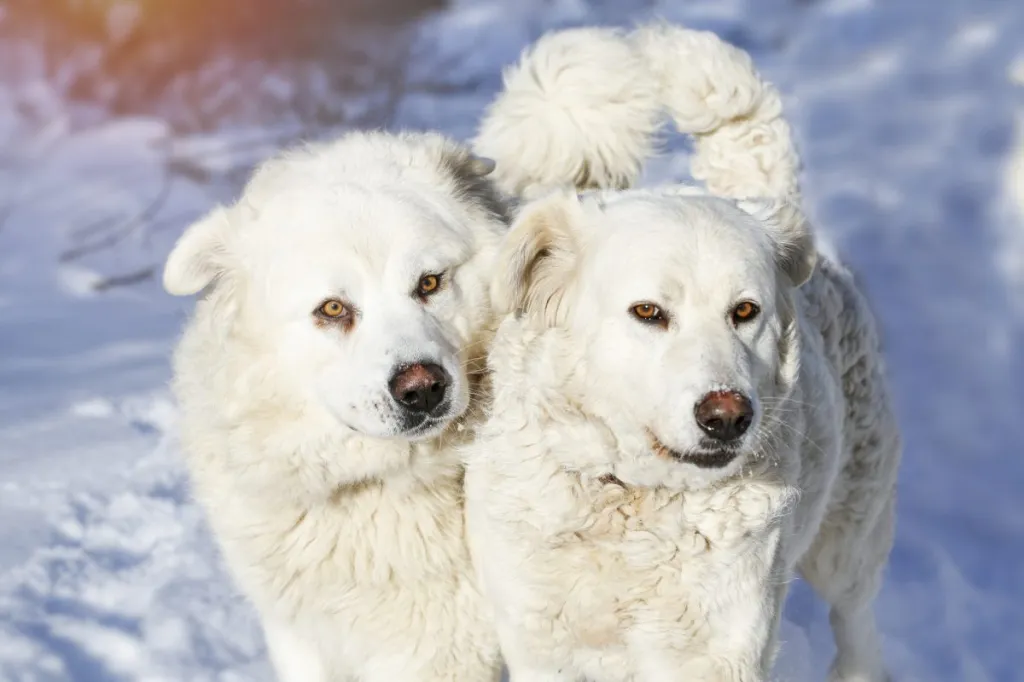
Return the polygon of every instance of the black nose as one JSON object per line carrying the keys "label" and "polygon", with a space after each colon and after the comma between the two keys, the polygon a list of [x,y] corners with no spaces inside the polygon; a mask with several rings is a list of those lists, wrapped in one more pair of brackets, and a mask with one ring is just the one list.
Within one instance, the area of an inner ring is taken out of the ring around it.
{"label": "black nose", "polygon": [[748,398],[737,391],[716,391],[706,394],[695,408],[695,418],[701,429],[710,437],[723,442],[735,440],[747,431],[753,420],[753,408]]}
{"label": "black nose", "polygon": [[443,368],[435,364],[422,364],[418,363],[399,367],[389,381],[389,389],[393,398],[409,412],[420,413],[429,413],[443,401],[449,380],[448,375]]}

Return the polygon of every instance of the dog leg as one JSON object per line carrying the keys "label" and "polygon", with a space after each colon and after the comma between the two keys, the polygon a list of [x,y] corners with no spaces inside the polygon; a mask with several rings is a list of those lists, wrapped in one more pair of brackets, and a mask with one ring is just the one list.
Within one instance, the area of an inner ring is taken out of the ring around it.
{"label": "dog leg", "polygon": [[329,682],[326,668],[316,644],[301,636],[293,627],[271,619],[265,619],[263,623],[264,633],[270,659],[279,682]]}
{"label": "dog leg", "polygon": [[[842,377],[846,408],[843,430],[844,464],[833,484],[827,510],[810,548],[800,560],[799,567],[802,574],[831,608],[830,618],[837,649],[830,675],[832,682],[884,682],[887,678],[872,608],[893,543],[895,520],[895,489],[902,446],[899,430],[886,389],[885,373],[874,332],[862,322],[859,330],[841,339],[847,366]],[[870,320],[870,313],[861,298],[855,297],[855,307],[846,313],[851,319]]]}
{"label": "dog leg", "polygon": [[707,585],[707,595],[712,601],[692,605],[691,615],[668,620],[659,615],[641,621],[643,626],[633,628],[629,634],[630,657],[638,668],[637,682],[677,682],[681,680],[698,680],[702,682],[765,682],[771,670],[777,649],[777,635],[783,603],[788,590],[781,548],[782,528],[776,527],[765,534],[755,550],[727,556],[720,566],[717,580]]}
{"label": "dog leg", "polygon": [[395,682],[399,680],[403,682],[501,682],[502,667],[495,662],[489,661],[470,652],[463,658],[452,660],[451,654],[439,653],[439,659],[404,661],[387,660],[364,671],[360,678],[361,682]]}
{"label": "dog leg", "polygon": [[830,682],[886,682],[890,679],[885,671],[873,613],[869,606],[858,610],[852,610],[840,607],[833,607],[830,613],[830,621],[837,647],[837,656],[832,665],[829,678]]}
{"label": "dog leg", "polygon": [[519,667],[515,668],[509,667],[509,682],[577,682],[577,678],[559,671],[544,671],[533,669],[526,669]]}
{"label": "dog leg", "polygon": [[508,671],[508,682],[578,682],[579,678],[575,674],[548,665],[538,660],[537,655],[531,655],[530,649],[521,640],[509,626],[499,623],[497,631],[501,645],[501,652]]}
{"label": "dog leg", "polygon": [[506,665],[508,669],[508,682],[578,682],[578,678],[573,674],[554,669],[548,669],[534,665],[526,665],[518,661],[514,663],[506,658]]}
{"label": "dog leg", "polygon": [[418,680],[425,682],[502,682],[502,668],[500,658],[496,649],[483,651],[473,649],[453,650],[438,652],[437,658],[423,666],[424,673],[416,674],[405,674],[388,678],[381,678],[381,682],[398,679],[411,681]]}
{"label": "dog leg", "polygon": [[841,505],[830,512],[810,550],[800,563],[801,572],[815,590],[831,606],[830,619],[838,654],[831,667],[830,682],[885,682],[889,679],[884,666],[872,605],[881,583],[881,575],[892,543],[893,529],[893,496],[886,496],[872,485],[870,493],[882,499],[882,505],[871,513],[848,514],[849,507]]}
{"label": "dog leg", "polygon": [[767,678],[759,669],[755,655],[745,657],[729,655],[725,656],[709,656],[705,652],[697,653],[677,649],[671,650],[652,651],[645,647],[645,654],[633,656],[637,670],[635,678],[637,682],[679,682],[683,680],[698,680],[702,682],[764,682]]}
{"label": "dog leg", "polygon": [[575,674],[557,669],[551,669],[540,666],[535,662],[527,663],[521,659],[513,661],[509,656],[505,661],[508,671],[508,682],[578,682],[579,678]]}

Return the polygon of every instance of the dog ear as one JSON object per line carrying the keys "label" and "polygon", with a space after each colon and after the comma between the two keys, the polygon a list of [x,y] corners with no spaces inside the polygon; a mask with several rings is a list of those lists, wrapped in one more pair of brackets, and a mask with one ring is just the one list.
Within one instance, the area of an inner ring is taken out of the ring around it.
{"label": "dog ear", "polygon": [[779,267],[787,275],[794,287],[800,287],[810,278],[814,271],[818,256],[813,234],[805,216],[796,203],[783,199],[749,199],[736,202],[740,208],[754,217],[766,228],[775,246],[776,256]]}
{"label": "dog ear", "polygon": [[187,228],[175,245],[167,259],[163,274],[163,286],[169,294],[181,296],[192,295],[202,290],[223,273],[227,268],[227,241],[230,225],[227,210],[222,207],[218,207],[204,217]]}
{"label": "dog ear", "polygon": [[491,174],[496,169],[496,162],[492,159],[487,157],[479,156],[475,154],[468,154],[466,167],[470,173],[477,177],[485,177]]}
{"label": "dog ear", "polygon": [[497,309],[502,314],[513,312],[531,316],[549,326],[563,322],[566,313],[565,299],[571,285],[579,251],[578,231],[582,213],[579,199],[574,191],[561,190],[546,197],[524,205],[505,238],[498,257],[498,266],[491,293]]}
{"label": "dog ear", "polygon": [[494,171],[497,164],[491,159],[475,155],[460,147],[452,147],[443,152],[441,159],[442,171],[454,181],[454,192],[457,197],[486,211],[505,225],[508,221],[508,204],[499,194],[494,184],[489,177]]}

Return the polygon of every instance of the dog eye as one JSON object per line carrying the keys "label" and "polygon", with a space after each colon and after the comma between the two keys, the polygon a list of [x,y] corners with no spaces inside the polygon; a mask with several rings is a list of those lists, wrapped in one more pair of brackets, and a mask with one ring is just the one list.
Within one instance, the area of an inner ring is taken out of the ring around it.
{"label": "dog eye", "polygon": [[435,293],[440,289],[443,279],[443,274],[426,274],[421,277],[417,286],[416,295],[422,298],[428,297]]}
{"label": "dog eye", "polygon": [[738,325],[753,320],[759,314],[760,309],[755,303],[748,301],[743,301],[735,306],[731,313],[731,318],[734,325]]}
{"label": "dog eye", "polygon": [[630,310],[630,313],[641,322],[663,326],[667,325],[667,319],[660,307],[650,302],[645,302],[634,305]]}
{"label": "dog eye", "polygon": [[326,301],[320,305],[316,312],[319,315],[326,318],[337,319],[345,316],[349,313],[349,309],[339,300],[332,299]]}

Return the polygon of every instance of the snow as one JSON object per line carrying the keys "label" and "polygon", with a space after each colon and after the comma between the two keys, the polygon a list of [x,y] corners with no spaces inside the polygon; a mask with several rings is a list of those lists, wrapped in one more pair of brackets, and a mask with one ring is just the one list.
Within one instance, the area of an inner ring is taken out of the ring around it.
{"label": "snow", "polygon": [[[622,2],[614,0],[460,0],[399,36],[410,61],[400,91],[344,100],[337,107],[371,117],[379,102],[395,97],[390,127],[432,127],[465,138],[500,83],[500,68],[545,29],[584,23],[627,25],[656,16],[713,29],[752,52],[765,75],[782,87],[805,161],[804,186],[809,210],[820,230],[854,267],[880,318],[906,444],[901,480],[897,544],[877,608],[888,660],[899,682],[1002,682],[1016,679],[1024,636],[1024,515],[1017,509],[1024,478],[1020,444],[1024,438],[1024,190],[1024,4],[992,0],[824,0],[717,0]],[[272,680],[253,612],[226,578],[200,511],[191,500],[175,436],[176,410],[168,391],[169,355],[190,304],[162,294],[153,275],[186,222],[238,189],[239,173],[288,139],[336,133],[331,124],[310,132],[290,116],[185,132],[157,114],[119,117],[67,97],[62,78],[44,78],[39,54],[0,43],[0,506],[0,679],[13,681],[204,680]],[[777,680],[822,680],[832,651],[825,609],[798,580],[786,610]],[[686,145],[670,137],[670,152],[651,163],[646,178],[660,181],[685,174]],[[289,71],[268,68],[260,90],[285,99],[295,87]],[[131,30],[138,18],[120,5],[108,28],[115,36]],[[309,72],[301,87],[322,88],[323,75]]]}

